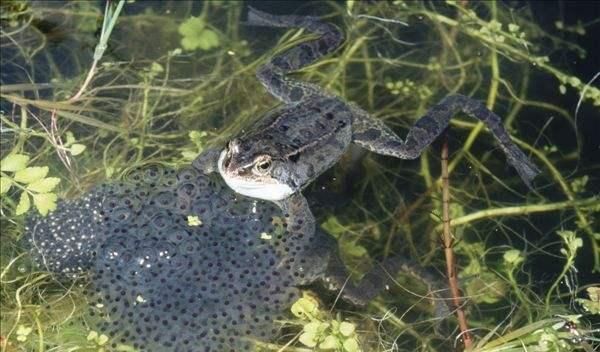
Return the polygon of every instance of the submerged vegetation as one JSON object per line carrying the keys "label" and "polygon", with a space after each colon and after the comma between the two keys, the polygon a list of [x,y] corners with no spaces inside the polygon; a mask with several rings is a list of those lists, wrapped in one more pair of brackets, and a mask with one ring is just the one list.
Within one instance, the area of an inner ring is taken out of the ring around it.
{"label": "submerged vegetation", "polygon": [[[592,77],[577,77],[557,58],[566,53],[584,58],[587,50],[562,37],[585,36],[589,24],[556,22],[553,34],[538,25],[526,4],[514,9],[497,2],[450,1],[433,3],[395,0],[390,2],[325,2],[299,9],[301,13],[318,15],[339,25],[347,35],[345,47],[297,75],[356,103],[402,134],[425,110],[446,95],[459,92],[480,99],[501,116],[516,141],[543,171],[529,192],[509,168],[482,125],[457,115],[449,129],[452,245],[466,319],[475,351],[592,351],[597,344],[600,288],[591,278],[600,271],[600,230],[596,219],[600,210],[598,165],[581,158],[583,141],[577,120],[599,118],[600,92]],[[253,76],[257,67],[275,53],[303,41],[303,32],[244,27],[244,3],[226,1],[147,3],[109,3],[105,9],[94,2],[1,2],[1,159],[0,344],[3,351],[85,351],[132,350],[87,325],[86,277],[66,282],[32,265],[20,241],[26,212],[49,213],[59,198],[75,198],[96,183],[121,177],[134,167],[155,163],[176,167],[188,165],[206,146],[223,142],[275,103]],[[306,192],[323,227],[337,238],[344,260],[357,277],[381,257],[402,254],[440,272],[447,272],[440,236],[442,229],[442,184],[439,147],[433,146],[418,161],[402,161],[353,151]],[[425,300],[426,289],[400,274],[395,285],[364,309],[351,308],[332,298],[307,295],[290,308],[289,321],[282,322],[281,339],[258,344],[263,350],[414,351],[442,351],[462,345],[456,319],[451,312],[441,323]],[[538,98],[540,86],[574,98],[575,104],[567,106]]]}

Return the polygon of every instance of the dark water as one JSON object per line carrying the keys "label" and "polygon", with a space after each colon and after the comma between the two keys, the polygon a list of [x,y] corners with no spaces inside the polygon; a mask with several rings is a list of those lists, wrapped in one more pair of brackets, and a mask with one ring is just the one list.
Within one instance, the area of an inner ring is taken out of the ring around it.
{"label": "dark water", "polygon": [[[240,26],[231,42],[222,39],[221,47],[206,51],[185,52],[172,60],[170,87],[185,90],[204,97],[202,103],[185,94],[173,98],[151,95],[162,103],[154,107],[152,123],[142,124],[139,119],[145,71],[153,61],[165,65],[165,53],[180,46],[176,26],[191,15],[198,16],[204,8],[203,2],[139,1],[126,5],[123,16],[132,20],[118,22],[102,62],[122,64],[123,70],[101,69],[91,86],[136,84],[131,90],[109,90],[97,93],[103,99],[89,104],[104,113],[91,116],[131,132],[119,135],[67,120],[59,120],[60,133],[72,130],[88,147],[83,157],[74,159],[73,168],[64,167],[45,139],[28,139],[24,150],[37,156],[36,165],[49,165],[53,175],[63,178],[60,195],[76,195],[107,178],[106,165],[121,171],[134,163],[156,161],[179,167],[189,162],[180,153],[193,145],[186,135],[191,130],[208,131],[210,140],[221,144],[232,132],[241,129],[275,104],[253,77],[254,67],[244,68],[273,50],[286,30]],[[395,253],[423,260],[432,249],[438,251],[426,261],[440,273],[445,270],[435,227],[439,223],[435,213],[438,194],[428,195],[418,161],[401,161],[352,150],[346,159],[315,182],[306,192],[316,217],[323,223],[335,215],[344,225],[353,226],[355,234],[344,238],[365,248],[373,258]],[[555,110],[526,105],[519,112],[511,133],[539,149],[552,146],[557,150],[546,154],[567,182],[587,174],[589,179],[585,190],[574,197],[581,200],[600,194],[600,108],[587,99],[579,105],[580,95],[570,87],[561,95],[557,78],[526,61],[513,62],[500,55],[500,73],[518,93],[524,66],[529,65],[529,83],[524,93],[528,100],[550,104],[567,112],[566,119]],[[103,1],[65,15],[65,2],[33,2],[32,8],[50,9],[30,22],[32,31],[14,35],[27,50],[23,53],[4,36],[2,42],[0,82],[3,87],[26,83],[45,83],[52,89],[2,91],[32,99],[63,100],[76,90],[88,69],[99,34]],[[490,268],[500,270],[504,248],[512,247],[528,253],[519,284],[528,285],[543,298],[564,265],[557,229],[575,230],[584,242],[575,264],[579,286],[600,282],[598,274],[592,272],[594,262],[590,236],[577,227],[575,213],[569,208],[558,211],[480,221],[456,231],[465,243],[483,243],[492,250],[485,259]],[[386,121],[403,137],[417,115],[448,93],[446,81],[424,67],[377,62],[371,77],[374,88],[368,86],[367,72],[356,52],[341,75],[332,83],[327,78],[343,64],[338,61],[307,71],[306,78],[335,90]],[[600,72],[600,5],[593,1],[503,1],[499,3],[505,26],[510,15],[536,23],[546,34],[531,35],[532,53],[548,56],[552,66],[587,83]],[[481,134],[471,152],[502,181],[506,181],[517,192],[508,191],[484,173],[471,171],[478,166],[465,158],[450,177],[456,201],[466,214],[493,207],[541,204],[564,201],[566,196],[545,166],[536,157],[532,158],[544,171],[535,184],[537,194],[531,193],[519,182],[487,134]],[[406,28],[387,23],[372,22],[383,26],[364,48],[371,58],[383,57],[427,64],[430,57],[441,58],[447,56],[431,23],[418,16],[392,12],[393,6],[373,1],[368,5],[381,10],[372,13],[409,22]],[[352,47],[366,29],[355,30],[352,20],[344,15],[345,2],[297,1],[251,1],[215,6],[207,20],[224,38],[233,20],[245,21],[246,5],[277,14],[323,15],[349,33],[345,48]],[[405,79],[431,86],[435,93],[423,106],[411,95],[403,103],[384,88],[387,81]],[[489,66],[481,63],[466,71],[469,79],[481,75],[481,84],[466,83],[459,92],[485,101],[490,80]],[[507,117],[515,101],[502,85],[494,111]],[[10,98],[3,97],[0,103],[4,118],[19,125],[20,110]],[[40,121],[29,120],[29,126],[41,134],[51,124],[49,112],[32,106]],[[457,155],[468,135],[468,130],[450,130],[451,155]],[[2,122],[2,158],[12,149],[18,139]],[[439,142],[435,142],[428,156],[433,179],[439,175]],[[471,50],[458,48],[464,60],[489,56],[489,49],[482,45]],[[14,215],[14,206],[3,204],[2,227],[23,221]],[[556,29],[557,20],[570,27],[581,21],[586,30],[585,36]],[[506,305],[480,307],[483,315],[500,312],[496,324],[504,317]],[[149,134],[144,151],[138,154],[139,145],[130,143],[141,130]],[[427,2],[424,7],[447,15],[451,12],[442,3]],[[598,232],[597,212],[584,211],[593,231]],[[83,30],[77,12],[96,11]],[[20,230],[16,225],[10,233],[3,231],[3,244],[7,238],[15,244]],[[489,12],[481,3],[469,2],[484,18],[489,19]],[[459,267],[468,266],[468,254],[459,250]],[[587,51],[583,59],[576,51],[564,48],[575,44]],[[348,255],[353,266],[360,267],[365,262]],[[229,57],[224,54],[225,46],[236,53]],[[26,55],[36,48],[43,48],[35,56]],[[373,101],[368,98],[369,88],[374,90]],[[590,86],[599,88],[599,77]],[[399,302],[387,297],[391,306]],[[408,46],[393,39],[414,43]],[[569,304],[568,298],[555,301]],[[401,116],[389,117],[396,110]],[[343,49],[332,57],[341,57]],[[3,31],[11,28],[3,23]]]}

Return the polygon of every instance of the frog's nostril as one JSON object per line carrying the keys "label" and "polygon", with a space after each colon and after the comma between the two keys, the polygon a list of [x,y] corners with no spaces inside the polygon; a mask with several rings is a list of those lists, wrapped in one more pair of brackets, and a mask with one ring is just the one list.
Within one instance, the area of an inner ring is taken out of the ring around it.
{"label": "frog's nostril", "polygon": [[231,162],[232,156],[232,154],[231,149],[229,149],[225,156],[225,158],[223,162],[225,168],[228,168]]}
{"label": "frog's nostril", "polygon": [[229,153],[238,153],[240,148],[240,141],[237,139],[232,139],[228,144],[228,149]]}

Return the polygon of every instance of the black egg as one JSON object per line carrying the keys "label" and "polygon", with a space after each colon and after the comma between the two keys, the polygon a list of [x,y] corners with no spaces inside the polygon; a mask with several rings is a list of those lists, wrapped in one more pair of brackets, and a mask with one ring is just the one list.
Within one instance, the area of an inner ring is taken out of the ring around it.
{"label": "black egg", "polygon": [[[297,286],[308,282],[311,272],[299,264],[323,251],[309,241],[286,232],[283,226],[274,225],[273,219],[284,219],[279,210],[271,204],[242,197],[229,190],[218,176],[207,177],[190,168],[176,172],[153,166],[130,174],[122,182],[102,185],[77,200],[61,202],[56,210],[47,217],[34,216],[29,219],[27,236],[32,252],[38,263],[49,271],[68,276],[91,272],[90,292],[96,327],[116,342],[129,344],[143,351],[243,351],[251,349],[253,339],[268,341],[278,336],[279,327],[274,321],[284,319],[291,304],[301,295]],[[326,256],[319,254],[314,262],[323,265]],[[188,222],[188,216],[197,217],[195,225]]]}

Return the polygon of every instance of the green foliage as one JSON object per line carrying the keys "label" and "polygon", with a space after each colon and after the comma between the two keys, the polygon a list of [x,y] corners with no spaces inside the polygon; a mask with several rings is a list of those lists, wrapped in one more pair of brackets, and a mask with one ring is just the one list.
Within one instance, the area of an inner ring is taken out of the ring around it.
{"label": "green foliage", "polygon": [[7,172],[16,172],[21,170],[25,168],[29,160],[29,156],[20,154],[10,154],[3,159],[0,163],[0,171]]}
{"label": "green foliage", "polygon": [[347,321],[343,321],[338,318],[332,319],[328,313],[320,310],[318,300],[306,293],[302,297],[293,304],[291,308],[292,313],[303,322],[302,332],[298,339],[303,345],[312,348],[316,351],[333,351],[356,352],[362,351],[359,344],[356,332],[356,326],[352,323]]}
{"label": "green foliage", "polygon": [[67,148],[71,155],[75,156],[79,155],[85,151],[86,147],[84,144],[76,143],[77,141],[74,135],[71,131],[67,131],[66,136],[66,142],[64,143],[64,147]]}
{"label": "green foliage", "polygon": [[20,325],[19,325],[16,331],[17,338],[16,336],[17,341],[22,342],[28,341],[27,340],[28,336],[30,335],[33,329],[30,327],[26,327],[26,326],[22,324]]}
{"label": "green foliage", "polygon": [[30,209],[32,197],[33,203],[41,215],[45,215],[56,208],[57,195],[52,192],[61,180],[59,178],[51,177],[46,177],[49,171],[48,166],[38,167],[28,167],[29,156],[21,154],[10,154],[0,161],[0,170],[2,174],[0,178],[0,194],[3,197],[8,197],[8,193],[13,185],[21,191],[18,203],[15,210],[15,215],[21,215],[25,213]]}
{"label": "green foliage", "polygon": [[581,238],[577,237],[574,231],[561,230],[556,233],[561,237],[564,242],[565,246],[560,252],[567,258],[568,262],[573,262],[576,256],[577,250],[583,246],[583,242]]}
{"label": "green foliage", "polygon": [[188,147],[181,151],[181,153],[184,159],[190,161],[194,160],[200,153],[204,150],[206,142],[209,137],[209,133],[205,131],[190,131],[188,134],[189,139],[192,143],[194,147]]}
{"label": "green foliage", "polygon": [[99,334],[98,332],[91,330],[93,331],[90,331],[86,338],[87,340],[92,342],[99,346],[104,346],[109,341],[109,337],[108,336],[104,334]]}
{"label": "green foliage", "polygon": [[[365,258],[368,252],[367,252],[366,248],[358,243],[360,239],[359,237],[347,238],[347,237],[342,240],[338,242],[342,253],[345,255],[350,256],[357,258]],[[348,234],[350,231],[350,229],[339,222],[338,218],[332,215],[328,217],[326,221],[321,224],[321,227],[326,231],[332,235],[337,239],[340,239],[344,234]]]}
{"label": "green foliage", "polygon": [[[579,270],[599,269],[597,218],[600,204],[593,196],[597,167],[582,159],[574,141],[574,107],[539,99],[532,88],[550,84],[567,97],[580,96],[582,109],[600,105],[600,91],[584,77],[576,77],[559,58],[568,50],[583,58],[586,50],[541,28],[525,3],[515,11],[508,2],[450,2],[395,1],[391,2],[346,1],[346,6],[323,6],[317,15],[340,24],[348,40],[343,49],[293,76],[327,88],[362,107],[403,136],[407,128],[435,102],[450,93],[468,94],[486,101],[489,108],[500,113],[512,136],[545,172],[536,181],[537,193],[527,193],[509,170],[488,133],[459,113],[449,129],[451,145],[450,186],[456,268],[470,325],[474,328],[477,347],[482,351],[577,350],[576,338],[590,340],[584,315],[573,332],[558,314],[573,311],[570,299],[580,292],[570,277],[576,275],[574,259],[588,255],[596,266]],[[125,10],[116,24],[115,7],[110,7],[101,42],[93,35],[100,26],[102,9],[94,2],[69,2],[58,9],[41,2],[4,2],[2,14],[12,39],[2,49],[3,67],[23,75],[18,82],[2,82],[2,100],[11,108],[1,112],[3,157],[0,179],[2,205],[1,298],[1,336],[21,350],[39,350],[39,343],[48,350],[109,350],[100,331],[88,341],[89,328],[77,318],[88,303],[76,289],[51,280],[27,264],[16,241],[22,233],[22,214],[34,206],[41,214],[54,208],[60,179],[48,175],[63,175],[64,195],[75,196],[107,178],[117,178],[132,167],[158,162],[177,167],[187,164],[209,145],[218,145],[255,120],[274,103],[254,76],[258,65],[307,38],[305,31],[274,29],[268,50],[239,23],[244,21],[241,2],[203,2],[200,17],[191,16],[198,6],[183,6],[181,2],[164,2],[164,7],[133,13]],[[414,162],[351,152],[334,169],[336,181],[325,180],[317,186],[328,190],[351,183],[348,202],[317,214],[324,229],[338,238],[341,255],[355,277],[378,259],[393,255],[407,255],[441,273],[446,270],[439,243],[441,204],[437,145]],[[326,308],[316,300],[304,297],[291,307],[295,320],[284,325],[285,335],[270,350],[289,349],[360,350],[441,351],[453,349],[454,335],[437,336],[429,304],[420,304],[412,286],[398,277],[388,292],[364,309],[351,309],[330,300]],[[82,48],[98,43],[99,52],[108,45],[115,56],[103,58],[80,100],[70,101],[92,65]],[[560,262],[564,267],[546,285],[529,271],[532,257]],[[592,286],[575,299],[590,314],[598,314],[598,290]],[[590,35],[589,23],[555,23],[563,34]],[[260,234],[266,243],[285,231],[282,220],[275,218],[276,232]],[[54,22],[58,13],[61,17],[56,31],[42,34],[36,24]],[[76,46],[60,41],[60,33],[77,33],[69,38]],[[53,293],[72,303],[61,309]],[[189,226],[199,226],[203,219],[189,218]],[[115,25],[116,41],[106,36]],[[556,236],[549,235],[558,228],[569,229]],[[117,345],[116,350],[131,351],[131,346]],[[48,81],[38,81],[41,72],[48,76]],[[43,100],[32,93],[44,90]],[[556,116],[542,125],[543,116]],[[410,23],[408,28],[397,24],[399,20]],[[559,257],[548,254],[562,249]],[[52,53],[65,47],[57,57]],[[345,319],[337,317],[342,308]]]}
{"label": "green foliage", "polygon": [[506,282],[496,274],[487,271],[478,276],[466,280],[465,289],[468,297],[475,302],[480,303],[492,304],[497,303],[504,299],[508,293],[510,288]]}
{"label": "green foliage", "polygon": [[385,87],[389,90],[392,95],[399,95],[405,98],[417,97],[421,100],[426,100],[431,97],[433,93],[430,88],[425,85],[418,85],[412,80],[407,79],[405,80],[399,80],[394,82],[390,81],[386,82]]}
{"label": "green foliage", "polygon": [[593,287],[588,287],[586,290],[589,299],[579,298],[575,300],[582,305],[585,310],[591,314],[596,315],[600,315],[600,286],[595,286]]}
{"label": "green foliage", "polygon": [[581,193],[585,192],[586,188],[586,186],[589,180],[589,175],[585,175],[578,178],[574,178],[571,182],[571,187],[574,193]]}
{"label": "green foliage", "polygon": [[199,17],[191,17],[179,25],[178,32],[182,35],[181,46],[184,50],[193,51],[199,49],[206,51],[210,50],[219,46],[220,44],[219,38],[216,32],[210,29],[206,28],[206,23],[204,19]]}
{"label": "green foliage", "polygon": [[187,220],[187,222],[188,226],[192,226],[193,227],[202,225],[202,221],[201,220],[198,216],[192,215],[188,215]]}

